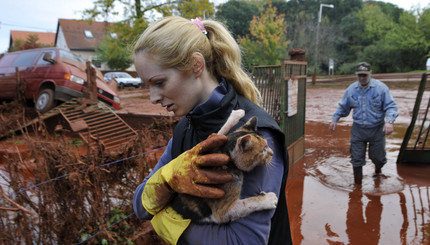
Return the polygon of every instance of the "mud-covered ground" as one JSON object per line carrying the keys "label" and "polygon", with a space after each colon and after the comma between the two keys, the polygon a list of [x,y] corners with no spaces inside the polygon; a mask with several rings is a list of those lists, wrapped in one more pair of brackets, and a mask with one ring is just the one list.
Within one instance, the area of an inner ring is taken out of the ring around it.
{"label": "mud-covered ground", "polygon": [[[397,165],[396,161],[405,131],[410,121],[418,86],[418,82],[386,82],[399,106],[399,116],[395,124],[395,132],[387,138],[387,153],[388,162],[383,169],[383,175],[377,178],[373,177],[374,168],[369,159],[364,169],[364,176],[362,188],[354,188],[351,167],[349,160],[349,130],[352,123],[351,115],[341,120],[335,132],[329,132],[328,127],[333,113],[336,109],[337,105],[349,83],[343,82],[325,82],[313,85],[308,82],[306,103],[305,156],[291,167],[286,189],[291,228],[294,244],[430,244],[430,166],[411,166]],[[121,99],[121,108],[118,113],[170,115],[163,107],[149,103],[149,89],[127,88],[119,91]]]}
{"label": "mud-covered ground", "polygon": [[165,115],[169,115],[173,116],[173,113],[169,112],[163,108],[158,104],[152,104],[149,99],[149,90],[145,88],[126,88],[118,91],[121,101],[121,108],[117,111],[120,113],[127,113],[146,114]]}
{"label": "mud-covered ground", "polygon": [[[291,167],[286,191],[288,202],[291,227],[294,244],[430,244],[430,166],[407,166],[395,164],[406,129],[410,122],[418,87],[418,82],[386,82],[392,94],[398,105],[399,115],[395,123],[395,132],[387,138],[386,142],[388,163],[384,166],[382,177],[373,177],[374,167],[368,158],[365,168],[362,188],[355,188],[353,183],[352,168],[349,162],[349,132],[352,121],[351,115],[346,118],[341,119],[335,132],[330,132],[328,128],[332,116],[349,83],[345,82],[307,84],[306,103],[305,155],[301,160]],[[123,111],[138,113],[147,112],[158,114],[166,114],[165,110],[158,105],[149,104],[149,95],[146,90],[131,90],[121,91]],[[428,92],[424,101],[428,100]]]}
{"label": "mud-covered ground", "polygon": [[[350,127],[352,123],[351,116],[341,119],[335,132],[327,130],[332,117],[348,83],[307,85],[305,142],[305,156],[291,168],[287,185],[287,197],[294,244],[430,244],[430,166],[408,166],[395,164],[406,129],[410,122],[419,83],[387,82],[399,108],[399,116],[395,123],[395,132],[387,137],[386,144],[388,161],[382,170],[383,175],[379,177],[374,177],[374,166],[368,158],[365,168],[362,188],[354,188],[352,168],[349,162],[349,147]],[[424,100],[428,102],[428,93]]]}

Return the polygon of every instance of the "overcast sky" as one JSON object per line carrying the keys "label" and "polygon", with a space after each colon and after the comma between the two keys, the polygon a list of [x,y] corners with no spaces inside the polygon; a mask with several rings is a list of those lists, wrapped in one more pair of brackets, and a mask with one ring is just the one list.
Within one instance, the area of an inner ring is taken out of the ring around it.
{"label": "overcast sky", "polygon": [[[0,0],[0,53],[5,52],[9,46],[10,30],[32,31],[45,32],[56,32],[57,24],[59,18],[70,19],[81,19],[83,10],[87,8],[91,8],[93,4],[93,0]],[[430,0],[383,0],[386,2],[390,2],[397,5],[405,10],[409,10],[413,7],[420,6],[421,8],[429,6]],[[227,1],[225,0],[215,0],[215,5]]]}

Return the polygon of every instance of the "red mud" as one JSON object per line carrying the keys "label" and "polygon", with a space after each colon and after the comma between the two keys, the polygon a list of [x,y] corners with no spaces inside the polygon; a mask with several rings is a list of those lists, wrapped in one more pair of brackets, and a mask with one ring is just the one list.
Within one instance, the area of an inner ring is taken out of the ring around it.
{"label": "red mud", "polygon": [[[368,158],[365,168],[362,188],[354,189],[351,166],[349,162],[349,131],[352,120],[351,116],[341,119],[335,132],[330,132],[328,128],[333,113],[346,88],[348,83],[307,85],[305,145],[306,149],[305,156],[291,168],[286,191],[289,210],[291,229],[294,244],[430,244],[430,189],[430,166],[420,167],[397,165],[396,160],[404,134],[409,123],[417,92],[418,83],[387,82],[399,108],[399,115],[395,124],[395,132],[387,138],[386,142],[388,163],[383,167],[383,175],[377,179],[373,177],[374,167]],[[126,111],[135,113],[148,112],[159,114],[166,114],[165,110],[158,105],[148,104],[150,95],[143,91],[140,100],[136,101],[136,91],[128,90],[121,102]]]}
{"label": "red mud", "polygon": [[[352,120],[350,116],[339,123],[335,132],[330,132],[328,128],[332,115],[348,84],[343,83],[334,86],[319,85],[307,87],[305,144],[306,148],[305,156],[291,167],[286,189],[292,235],[294,244],[430,244],[430,187],[430,166],[420,167],[397,165],[396,160],[403,137],[409,122],[415,100],[417,84],[404,88],[395,83],[387,84],[399,106],[399,117],[395,124],[395,132],[387,138],[387,154],[388,162],[382,170],[383,174],[380,178],[373,178],[374,166],[368,159],[365,168],[362,189],[353,188],[352,170],[349,160],[349,131]],[[121,108],[118,113],[169,115],[160,105],[154,105],[149,102],[149,94],[147,89],[127,89],[119,91],[121,98]],[[153,164],[161,153],[151,160]],[[15,150],[7,147],[9,152]]]}
{"label": "red mud", "polygon": [[120,113],[152,114],[157,115],[168,115],[173,116],[173,113],[169,112],[162,107],[158,104],[152,104],[149,99],[149,90],[144,88],[134,89],[136,88],[126,88],[118,91],[120,95],[121,101],[121,108],[117,111]]}
{"label": "red mud", "polygon": [[290,168],[286,191],[293,239],[293,244],[430,244],[430,190],[430,166],[423,166],[415,167],[396,164],[397,157],[404,134],[409,123],[417,91],[412,88],[400,89],[393,84],[388,84],[399,107],[399,116],[395,124],[395,132],[386,139],[387,154],[388,162],[382,170],[383,175],[379,178],[373,177],[374,166],[368,158],[365,168],[362,188],[354,188],[352,174],[352,168],[349,162],[349,145],[350,127],[352,120],[351,116],[341,120],[335,132],[329,132],[328,127],[333,113],[336,109],[338,102],[342,97],[347,84],[335,88],[329,87],[307,85],[305,144],[306,150],[305,155],[300,161]]}

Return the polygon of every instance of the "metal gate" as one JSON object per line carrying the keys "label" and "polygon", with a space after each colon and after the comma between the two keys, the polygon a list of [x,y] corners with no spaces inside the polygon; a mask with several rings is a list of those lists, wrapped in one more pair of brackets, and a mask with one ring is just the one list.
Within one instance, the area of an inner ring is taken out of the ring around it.
{"label": "metal gate", "polygon": [[262,107],[278,122],[286,137],[286,143],[290,158],[290,163],[293,164],[304,155],[305,114],[306,86],[306,80],[307,62],[302,61],[282,60],[281,65],[263,66],[254,67],[252,75],[255,83],[262,95],[263,102]]}
{"label": "metal gate", "polygon": [[430,117],[429,113],[430,103],[430,83],[428,80],[429,73],[423,73],[416,99],[413,111],[411,122],[405,134],[400,150],[397,161],[397,163],[430,163],[430,139],[429,135],[430,127]]}

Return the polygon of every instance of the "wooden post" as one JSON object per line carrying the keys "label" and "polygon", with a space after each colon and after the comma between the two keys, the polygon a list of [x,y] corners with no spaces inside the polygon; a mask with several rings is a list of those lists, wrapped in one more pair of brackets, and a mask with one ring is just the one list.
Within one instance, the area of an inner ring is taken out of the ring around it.
{"label": "wooden post", "polygon": [[85,93],[84,91],[84,98],[88,99],[90,102],[91,103],[97,103],[97,93],[96,74],[95,70],[92,66],[90,61],[87,61],[86,64],[87,84],[87,89]]}
{"label": "wooden post", "polygon": [[24,95],[25,91],[25,85],[22,80],[20,76],[18,67],[15,68],[16,76],[16,91],[17,89],[16,97],[17,95],[16,99],[20,102],[18,103],[25,103],[25,99]]}

